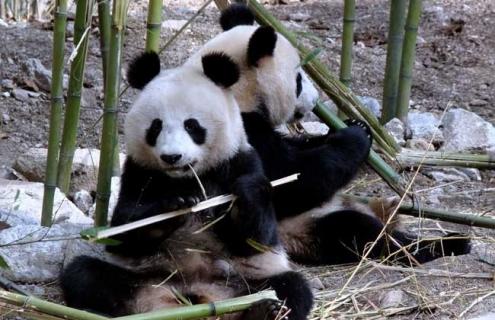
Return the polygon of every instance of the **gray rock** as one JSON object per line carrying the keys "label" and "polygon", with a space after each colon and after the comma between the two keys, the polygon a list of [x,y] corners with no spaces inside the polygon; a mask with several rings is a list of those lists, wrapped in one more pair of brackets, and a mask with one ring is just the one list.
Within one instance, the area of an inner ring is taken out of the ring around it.
{"label": "gray rock", "polygon": [[13,281],[33,283],[54,281],[58,278],[64,259],[64,254],[68,244],[67,238],[73,238],[78,236],[83,227],[71,225],[54,225],[50,228],[33,225],[19,225],[5,229],[0,232],[0,254],[5,260],[10,268],[6,269],[0,269],[0,274]]}
{"label": "gray rock", "polygon": [[471,101],[470,101],[469,105],[472,106],[483,106],[488,104],[488,101],[481,99],[475,99]]}
{"label": "gray rock", "polygon": [[49,92],[51,88],[51,83],[52,75],[51,71],[44,66],[39,59],[33,58],[28,58],[24,63],[22,67],[27,76],[31,77],[41,90]]}
{"label": "gray rock", "polygon": [[405,146],[410,149],[417,150],[430,150],[430,151],[434,150],[434,146],[430,146],[429,141],[424,140],[426,139],[421,139],[419,138],[417,139],[413,139],[407,140]]}
{"label": "gray rock", "polygon": [[383,309],[390,308],[394,308],[398,307],[402,305],[405,299],[405,294],[403,290],[397,289],[392,289],[394,290],[390,290],[383,292],[380,296],[380,308]]}
{"label": "gray rock", "polygon": [[412,137],[424,139],[429,142],[434,136],[433,143],[439,143],[443,141],[443,137],[442,132],[438,129],[441,123],[439,117],[432,113],[424,112],[413,111],[408,113],[408,125],[412,132]]}
{"label": "gray rock", "polygon": [[15,88],[15,85],[13,80],[9,79],[4,79],[0,81],[0,85],[5,89],[11,90]]}
{"label": "gray rock", "polygon": [[405,127],[401,120],[397,119],[398,118],[394,118],[387,123],[386,122],[385,127],[399,145],[404,146],[405,144],[404,133],[405,135]]}
{"label": "gray rock", "polygon": [[187,20],[180,20],[168,19],[162,22],[162,29],[166,29],[172,31],[177,31],[183,27],[183,25],[187,23]]}
{"label": "gray rock", "polygon": [[470,318],[470,320],[491,320],[495,319],[495,312],[490,312],[479,316],[473,317],[475,318]]}
{"label": "gray rock", "polygon": [[296,13],[292,13],[288,15],[288,17],[290,20],[297,21],[305,21],[310,19],[311,17],[310,15],[305,13],[298,12]]}
{"label": "gray rock", "polygon": [[325,288],[325,287],[322,282],[319,278],[314,278],[310,280],[309,279],[309,284],[312,289],[319,290],[324,290]]}
{"label": "gray rock", "polygon": [[3,27],[8,27],[9,25],[2,19],[0,19],[0,26]]}
{"label": "gray rock", "polygon": [[[41,220],[41,215],[44,187],[42,183],[8,180],[0,179],[0,207],[7,211],[12,216],[16,216],[22,219],[35,220],[38,224]],[[84,215],[79,209],[60,192],[57,187],[55,192],[54,201],[54,223],[92,224],[93,220]]]}
{"label": "gray rock", "polygon": [[11,119],[9,115],[7,113],[3,113],[2,116],[2,120],[4,124],[6,124],[11,121]]}
{"label": "gray rock", "polygon": [[4,165],[1,165],[0,168],[0,179],[13,180],[26,180],[24,177],[12,168]]}
{"label": "gray rock", "polygon": [[362,104],[368,109],[378,118],[381,116],[381,111],[382,107],[378,100],[372,97],[366,96],[360,96],[358,97]]}
{"label": "gray rock", "polygon": [[465,181],[471,181],[471,180],[470,176],[463,172],[455,168],[443,168],[439,169],[431,170],[427,169],[425,173],[425,175],[433,179],[434,181],[439,182]]}
{"label": "gray rock", "polygon": [[441,150],[446,151],[454,151],[458,152],[469,151],[478,151],[485,152],[491,148],[495,148],[495,127],[491,124],[472,112],[460,108],[448,111],[444,117],[442,122],[445,142]]}
{"label": "gray rock", "polygon": [[3,92],[2,95],[3,97],[8,98],[12,95],[8,92]]}
{"label": "gray rock", "polygon": [[93,199],[91,195],[88,191],[84,190],[80,190],[75,193],[73,197],[74,204],[84,213],[87,213],[93,204]]}
{"label": "gray rock", "polygon": [[[73,160],[72,171],[71,190],[84,190],[95,191],[96,189],[97,174],[99,165],[100,151],[96,149],[84,148],[86,149],[76,149]],[[14,168],[26,177],[30,181],[43,182],[45,176],[47,149],[43,148],[31,148],[17,158],[14,164]],[[125,159],[125,154],[120,154],[121,167]]]}
{"label": "gray rock", "polygon": [[457,170],[465,174],[469,177],[470,180],[475,181],[481,181],[482,179],[479,169],[473,168],[457,168]]}
{"label": "gray rock", "polygon": [[17,88],[12,91],[13,97],[17,100],[22,102],[26,102],[30,100],[30,91],[18,88]]}

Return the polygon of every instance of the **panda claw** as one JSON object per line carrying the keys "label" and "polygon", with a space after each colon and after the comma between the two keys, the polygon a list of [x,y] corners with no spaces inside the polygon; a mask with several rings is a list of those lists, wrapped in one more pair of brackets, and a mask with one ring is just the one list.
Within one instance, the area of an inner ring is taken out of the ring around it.
{"label": "panda claw", "polygon": [[366,133],[367,137],[370,139],[372,139],[371,129],[370,128],[366,122],[360,120],[354,119],[348,119],[343,122],[349,127],[354,126],[356,126],[362,128]]}

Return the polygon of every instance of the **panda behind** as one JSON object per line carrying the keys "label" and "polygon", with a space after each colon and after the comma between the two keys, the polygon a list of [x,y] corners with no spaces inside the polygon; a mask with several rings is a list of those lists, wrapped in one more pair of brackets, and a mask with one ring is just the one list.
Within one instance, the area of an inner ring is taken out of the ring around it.
{"label": "panda behind", "polygon": [[[279,224],[279,234],[291,259],[308,264],[334,264],[358,261],[365,249],[366,244],[374,241],[383,229],[383,213],[386,217],[395,209],[391,200],[375,201],[370,208],[334,195],[351,181],[368,156],[371,146],[371,132],[366,123],[356,120],[347,120],[347,128],[321,136],[286,137],[276,131],[277,126],[299,119],[314,107],[318,93],[302,69],[298,52],[285,38],[270,27],[253,27],[254,18],[245,5],[233,4],[221,14],[220,23],[225,31],[206,43],[186,64],[197,64],[200,56],[206,53],[220,51],[229,55],[240,65],[241,79],[232,88],[242,113],[243,123],[250,143],[260,155],[266,175],[271,179],[276,179],[294,172],[301,173],[297,182],[276,188],[273,201]],[[413,256],[420,264],[445,255],[458,255],[468,253],[470,249],[469,240],[460,238],[456,233],[439,241],[422,241]],[[390,244],[385,240],[379,240],[371,258],[379,258],[383,252],[397,252],[391,258],[409,264],[409,259],[397,245]],[[409,245],[418,238],[392,229],[389,234],[403,246]]]}
{"label": "panda behind", "polygon": [[[237,296],[271,286],[279,298],[286,301],[286,307],[274,300],[265,300],[240,315],[225,317],[251,320],[263,318],[274,319],[277,312],[292,309],[287,319],[304,320],[312,307],[312,295],[306,280],[292,269],[278,239],[276,218],[271,203],[271,187],[263,172],[262,165],[255,150],[248,144],[237,103],[229,88],[239,79],[238,66],[224,53],[211,53],[203,56],[201,66],[185,66],[160,74],[158,57],[150,52],[138,58],[130,67],[131,85],[142,89],[126,117],[125,132],[128,156],[123,171],[119,198],[110,226],[116,226],[166,212],[192,206],[202,199],[203,193],[196,179],[196,173],[209,197],[232,192],[237,197],[231,209],[228,205],[216,207],[208,211],[176,217],[156,224],[126,232],[115,237],[121,244],[106,248],[117,255],[105,261],[85,256],[76,257],[62,272],[61,283],[67,305],[113,316],[151,311],[179,305],[175,290],[194,303],[204,303]],[[247,238],[272,249],[261,252],[248,245]],[[197,233],[205,224],[218,219],[217,223],[202,232]]]}

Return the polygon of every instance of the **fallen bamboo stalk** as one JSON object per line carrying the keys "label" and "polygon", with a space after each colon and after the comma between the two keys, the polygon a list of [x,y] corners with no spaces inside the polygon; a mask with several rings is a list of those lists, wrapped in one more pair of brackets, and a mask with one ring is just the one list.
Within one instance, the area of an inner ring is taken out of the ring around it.
{"label": "fallen bamboo stalk", "polygon": [[[439,209],[424,207],[419,208],[410,204],[402,204],[399,208],[398,213],[411,216],[431,219],[477,227],[495,229],[495,219],[487,216],[479,216],[472,214],[454,213]],[[372,198],[351,195],[342,195],[353,200],[357,200],[367,205]]]}
{"label": "fallen bamboo stalk", "polygon": [[[160,214],[147,218],[99,231],[98,230],[94,236],[90,236],[93,232],[94,228],[83,230],[81,234],[85,235],[90,240],[94,241],[106,238],[148,225],[190,213],[198,212],[209,208],[230,202],[235,200],[235,196],[231,194],[224,194],[201,202],[192,207],[181,209],[166,213]],[[271,182],[272,187],[274,187],[297,180],[299,174],[294,174],[283,178],[275,180]]]}
{"label": "fallen bamboo stalk", "polygon": [[254,303],[264,299],[277,299],[273,291],[263,291],[258,293],[216,302],[211,302],[207,304],[199,304],[190,306],[166,309],[152,312],[135,315],[113,318],[115,320],[174,320],[179,319],[183,320],[192,319],[197,319],[237,312],[247,309]]}
{"label": "fallen bamboo stalk", "polygon": [[[400,175],[381,158],[374,150],[370,150],[370,153],[367,160],[368,164],[383,178],[390,187],[400,195],[404,194],[404,189],[401,183],[402,179]],[[318,101],[313,111],[320,119],[331,128],[335,130],[338,130],[346,127],[345,123],[335,114],[327,107],[323,104]]]}
{"label": "fallen bamboo stalk", "polygon": [[[401,149],[390,135],[380,124],[377,118],[367,109],[362,104],[356,96],[329,71],[327,67],[316,58],[304,64],[304,68],[307,73],[328,96],[336,103],[337,107],[345,113],[348,117],[356,119],[364,119],[370,126],[375,140],[380,147],[390,156],[394,156]],[[306,57],[312,52],[299,43],[299,42],[294,34],[289,31],[260,4],[255,0],[250,0],[247,3],[259,23],[263,25],[269,25],[282,35],[294,46],[298,49],[301,57]]]}
{"label": "fallen bamboo stalk", "polygon": [[421,164],[423,165],[438,166],[452,166],[485,169],[495,169],[495,159],[487,154],[464,154],[448,152],[428,151],[418,151],[406,149],[402,149],[400,153],[397,154],[397,159],[402,165],[413,166]]}
{"label": "fallen bamboo stalk", "polygon": [[2,290],[0,290],[0,300],[10,304],[27,308],[57,317],[59,317],[70,320],[108,320],[109,318],[84,311],[68,307],[47,301],[31,296],[26,296]]}

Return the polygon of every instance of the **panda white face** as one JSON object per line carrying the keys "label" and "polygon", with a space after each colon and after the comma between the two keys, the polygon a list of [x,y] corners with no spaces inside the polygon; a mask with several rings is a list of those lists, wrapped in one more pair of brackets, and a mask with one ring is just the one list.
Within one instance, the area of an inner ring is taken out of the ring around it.
{"label": "panda white face", "polygon": [[240,150],[249,148],[242,124],[238,107],[232,94],[227,90],[216,85],[195,69],[187,68],[181,68],[160,74],[146,85],[136,100],[126,118],[125,131],[128,154],[137,162],[148,167],[160,170],[172,177],[192,176],[191,166],[198,175],[231,158]]}

